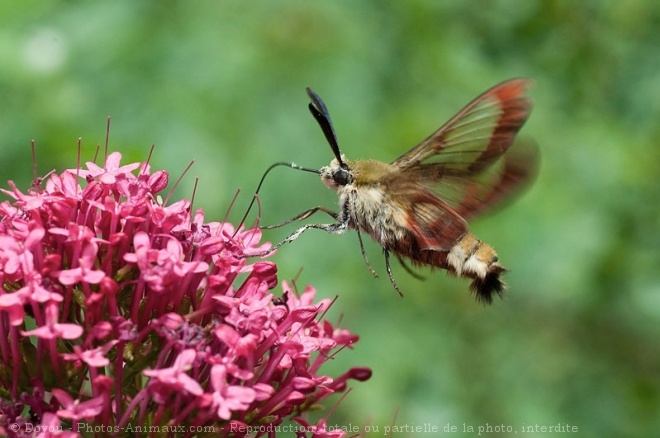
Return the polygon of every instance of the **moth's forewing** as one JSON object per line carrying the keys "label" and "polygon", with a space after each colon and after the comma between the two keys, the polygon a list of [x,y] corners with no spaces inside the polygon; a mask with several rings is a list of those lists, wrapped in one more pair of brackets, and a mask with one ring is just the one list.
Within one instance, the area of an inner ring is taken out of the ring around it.
{"label": "moth's forewing", "polygon": [[514,79],[495,86],[478,97],[460,111],[451,119],[434,133],[392,163],[396,167],[402,170],[415,167],[421,164],[440,164],[443,175],[468,175],[478,173],[498,159],[511,145],[517,133],[528,118],[531,108],[531,101],[525,96],[525,92],[530,86],[532,82],[522,79]]}
{"label": "moth's forewing", "polygon": [[[531,102],[524,94],[531,82],[517,78],[497,85],[475,99],[432,135],[392,163],[392,171],[381,182],[397,205],[406,212],[407,226],[417,238],[419,248],[437,251],[448,251],[467,230],[466,219],[486,210],[492,204],[499,202],[513,189],[524,181],[529,173],[527,169],[533,167],[517,157],[507,158],[505,154],[531,111]],[[501,166],[493,165],[499,161]]]}

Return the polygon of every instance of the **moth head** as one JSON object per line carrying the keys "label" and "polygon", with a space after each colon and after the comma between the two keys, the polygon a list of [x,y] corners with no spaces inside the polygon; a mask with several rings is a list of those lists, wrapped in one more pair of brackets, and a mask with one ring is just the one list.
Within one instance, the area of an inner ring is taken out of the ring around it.
{"label": "moth head", "polygon": [[319,124],[333,152],[335,159],[331,162],[329,166],[325,166],[319,170],[323,183],[329,188],[336,190],[347,185],[352,183],[353,179],[351,171],[346,163],[345,156],[340,152],[337,140],[327,108],[321,98],[308,87],[307,92],[311,100],[311,102],[308,107],[311,113]]}
{"label": "moth head", "polygon": [[351,171],[346,163],[345,156],[341,154],[340,159],[334,158],[328,166],[325,166],[320,169],[320,175],[323,183],[329,188],[335,190],[352,183],[353,179]]}

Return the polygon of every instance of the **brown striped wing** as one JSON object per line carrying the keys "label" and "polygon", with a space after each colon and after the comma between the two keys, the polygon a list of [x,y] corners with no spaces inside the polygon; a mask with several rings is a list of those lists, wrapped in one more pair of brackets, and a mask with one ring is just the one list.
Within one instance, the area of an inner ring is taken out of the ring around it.
{"label": "brown striped wing", "polygon": [[410,227],[418,237],[422,248],[437,250],[448,250],[468,230],[465,220],[482,213],[502,201],[529,181],[535,172],[538,155],[530,144],[517,146],[507,153],[520,129],[527,119],[531,110],[531,102],[524,94],[531,82],[521,79],[515,79],[495,86],[474,100],[432,135],[392,163],[397,170],[382,181],[406,208]]}
{"label": "brown striped wing", "polygon": [[516,135],[527,119],[531,110],[531,102],[524,94],[531,84],[528,80],[514,79],[497,85],[476,98],[439,129],[419,144],[394,161],[392,165],[403,171],[423,165],[438,164],[434,168],[435,172],[444,175],[465,176],[480,172],[499,158],[511,145]]}
{"label": "brown striped wing", "polygon": [[450,206],[425,187],[413,182],[403,182],[391,190],[391,196],[395,197],[397,205],[401,206],[406,215],[407,227],[416,238],[419,249],[439,251],[448,251],[459,238],[467,232],[467,222]]}
{"label": "brown striped wing", "polygon": [[[507,152],[503,157],[480,174],[472,178],[447,178],[436,191],[453,205],[456,212],[466,220],[488,213],[500,207],[528,187],[535,178],[539,170],[540,154],[538,147],[533,141],[525,139],[524,141],[517,141]],[[457,195],[453,199],[449,193],[450,190]]]}

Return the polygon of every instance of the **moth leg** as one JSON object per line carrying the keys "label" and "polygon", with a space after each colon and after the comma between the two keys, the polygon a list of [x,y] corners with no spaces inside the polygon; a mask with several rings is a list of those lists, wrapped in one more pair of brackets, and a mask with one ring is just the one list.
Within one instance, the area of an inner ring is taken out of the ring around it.
{"label": "moth leg", "polygon": [[261,257],[266,256],[278,249],[285,244],[294,241],[302,234],[309,229],[319,229],[332,234],[343,234],[348,228],[348,223],[344,222],[336,222],[331,224],[308,224],[299,228],[286,238],[272,247],[271,249],[255,254],[245,255],[244,258],[255,257]]}
{"label": "moth leg", "polygon": [[413,271],[410,266],[406,263],[405,262],[402,257],[397,254],[396,257],[400,264],[408,274],[417,279],[423,281],[427,278],[423,276],[418,273]]}
{"label": "moth leg", "polygon": [[316,206],[318,207],[311,208],[286,221],[279,224],[268,226],[260,227],[260,229],[274,229],[282,227],[296,221],[303,220],[308,218],[314,214],[319,211],[324,212],[331,216],[333,219],[337,220],[338,214],[327,208],[322,206]]}
{"label": "moth leg", "polygon": [[378,274],[372,266],[369,260],[365,249],[359,228],[356,228],[358,238],[362,255],[365,262],[372,275],[376,278],[378,278]]}
{"label": "moth leg", "polygon": [[360,228],[357,224],[359,223],[357,216],[355,213],[355,199],[357,195],[355,191],[353,191],[347,201],[352,203],[349,208],[347,203],[342,203],[342,217],[351,216],[352,223],[355,224],[355,227],[360,245],[361,253],[366,264],[372,275],[376,278],[378,278],[378,274],[372,266],[368,258],[363,242],[360,230]]}
{"label": "moth leg", "polygon": [[389,254],[390,254],[388,249],[384,249],[385,258],[386,270],[393,287],[402,298],[404,296],[403,295],[396,282],[392,273],[390,264],[389,259]]}

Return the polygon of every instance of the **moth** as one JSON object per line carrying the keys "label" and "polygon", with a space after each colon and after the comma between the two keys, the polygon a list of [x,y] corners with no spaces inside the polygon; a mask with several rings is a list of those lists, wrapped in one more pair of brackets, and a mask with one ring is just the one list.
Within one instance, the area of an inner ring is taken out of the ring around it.
{"label": "moth", "polygon": [[390,267],[390,253],[397,257],[406,270],[410,271],[403,259],[408,259],[415,265],[444,269],[451,274],[472,280],[470,287],[479,301],[491,303],[494,295],[502,296],[506,286],[501,277],[507,269],[499,262],[497,254],[493,248],[470,233],[467,221],[497,206],[531,181],[538,166],[538,150],[533,142],[513,142],[531,113],[532,103],[525,93],[532,83],[524,79],[513,79],[496,85],[477,97],[437,130],[417,145],[390,163],[369,159],[351,161],[341,153],[327,107],[321,98],[307,87],[310,100],[309,109],[321,128],[334,154],[334,160],[319,170],[305,168],[292,163],[277,163],[270,167],[262,179],[258,191],[268,171],[279,165],[319,174],[324,185],[338,193],[339,213],[321,206],[309,209],[281,224],[263,228],[275,228],[306,218],[319,211],[329,214],[334,220],[330,223],[306,224],[261,255],[265,255],[296,239],[308,229],[319,229],[334,234],[342,234],[351,229],[356,229],[363,256],[371,272],[376,276],[364,249],[361,233],[366,233],[383,248],[387,273],[395,290],[401,294]]}

